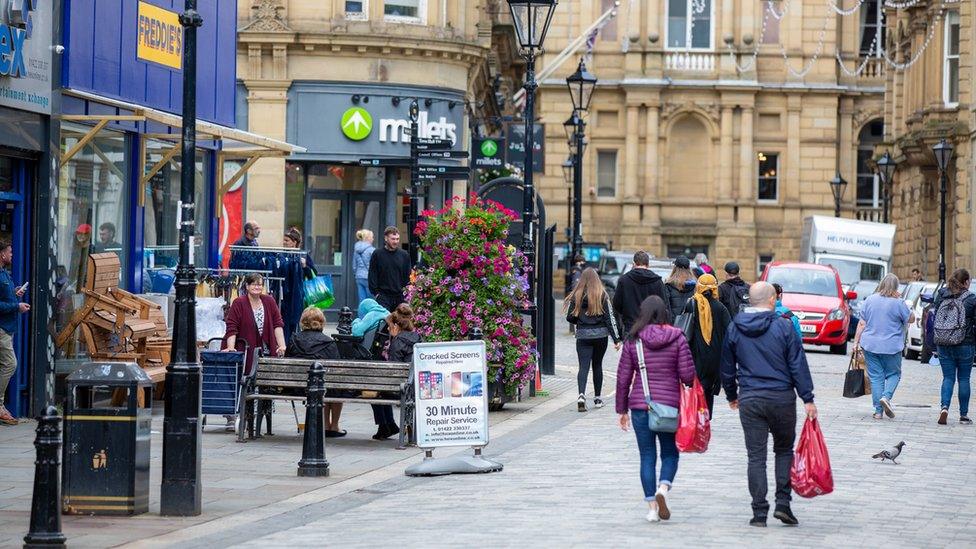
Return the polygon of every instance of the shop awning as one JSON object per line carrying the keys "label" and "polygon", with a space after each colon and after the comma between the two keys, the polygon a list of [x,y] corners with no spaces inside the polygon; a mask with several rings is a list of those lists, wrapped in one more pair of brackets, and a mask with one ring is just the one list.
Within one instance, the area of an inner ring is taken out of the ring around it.
{"label": "shop awning", "polygon": [[[202,141],[214,141],[218,143],[217,181],[221,182],[218,186],[217,199],[215,203],[215,216],[219,216],[224,194],[236,184],[259,159],[272,157],[283,158],[295,153],[307,152],[305,148],[250,132],[198,119],[196,126],[198,138]],[[149,121],[175,128],[182,128],[182,116],[82,91],[65,89],[64,94],[116,108],[128,114],[64,114],[60,116],[61,120],[94,123],[90,130],[70,149],[61,156],[58,167],[62,167],[88,143],[101,130],[112,121]],[[160,161],[151,166],[142,165],[140,187],[140,205],[144,199],[144,185],[179,152],[181,136],[178,132],[162,134],[143,134],[151,138],[174,141],[173,147],[167,150]],[[223,165],[226,160],[238,160],[243,162],[238,171],[227,181],[223,181]],[[141,162],[145,162],[145,156],[143,152]]]}

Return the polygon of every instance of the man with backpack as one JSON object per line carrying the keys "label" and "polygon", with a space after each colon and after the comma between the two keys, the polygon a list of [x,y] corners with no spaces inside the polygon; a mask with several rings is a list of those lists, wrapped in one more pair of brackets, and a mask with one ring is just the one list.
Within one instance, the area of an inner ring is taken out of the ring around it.
{"label": "man with backpack", "polygon": [[726,279],[723,283],[719,285],[719,300],[728,309],[730,317],[734,318],[742,309],[749,306],[749,295],[750,285],[741,279],[739,275],[740,271],[740,267],[737,262],[731,261],[726,263],[724,268],[726,275]]}
{"label": "man with backpack", "polygon": [[943,376],[941,391],[941,408],[937,424],[946,425],[954,386],[957,380],[960,416],[959,422],[964,425],[972,425],[972,420],[967,417],[971,390],[970,381],[976,342],[974,335],[974,320],[976,320],[976,296],[969,291],[971,279],[970,274],[966,269],[956,269],[946,282],[946,286],[939,291],[933,304],[934,313],[933,332]]}
{"label": "man with backpack", "polygon": [[787,307],[782,302],[783,287],[777,283],[773,283],[772,286],[774,287],[776,294],[776,300],[775,311],[783,317],[791,321],[797,334],[798,334],[801,340],[803,336],[798,317]]}
{"label": "man with backpack", "polygon": [[651,295],[657,295],[667,302],[663,280],[649,268],[649,254],[642,250],[635,253],[633,259],[633,268],[619,277],[612,301],[612,306],[621,316],[623,327],[623,333],[627,335],[639,315],[640,307],[644,300]]}

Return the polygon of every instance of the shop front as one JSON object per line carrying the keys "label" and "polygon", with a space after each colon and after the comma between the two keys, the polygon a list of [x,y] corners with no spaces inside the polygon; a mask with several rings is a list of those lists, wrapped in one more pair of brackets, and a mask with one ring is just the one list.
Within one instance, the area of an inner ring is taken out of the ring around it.
{"label": "shop front", "polygon": [[[52,285],[50,333],[60,334],[86,302],[85,288],[91,254],[113,252],[121,258],[118,287],[136,294],[152,293],[172,296],[173,273],[177,260],[180,201],[182,73],[179,15],[183,2],[163,0],[112,3],[74,0],[65,3],[60,128],[56,182],[51,190],[52,234],[49,242],[50,272],[37,274]],[[200,271],[219,265],[219,228],[228,221],[221,218],[223,196],[259,158],[284,157],[296,149],[289,144],[235,129],[235,95],[236,1],[218,0],[198,7],[205,23],[199,30],[197,89],[198,145],[194,156],[196,237],[192,257]],[[54,346],[53,365],[56,376],[66,375],[90,358],[92,339],[78,329]]]}
{"label": "shop front", "polygon": [[[437,88],[359,83],[303,82],[295,81],[288,92],[287,141],[305,147],[306,152],[293,155],[286,164],[285,227],[299,227],[306,236],[306,247],[312,255],[319,273],[332,275],[335,297],[334,309],[348,306],[354,309],[358,303],[353,257],[358,231],[368,229],[374,234],[376,247],[383,247],[383,232],[386,226],[398,226],[404,248],[411,238],[406,227],[406,214],[408,206],[410,135],[409,104],[416,98],[420,108],[418,123],[420,137],[454,140],[454,150],[465,150],[465,106],[463,92]],[[427,188],[421,203],[440,205],[447,197],[466,194],[465,183],[434,180]],[[361,166],[361,160],[383,159],[385,166]],[[437,160],[437,164],[457,164],[458,160]]]}

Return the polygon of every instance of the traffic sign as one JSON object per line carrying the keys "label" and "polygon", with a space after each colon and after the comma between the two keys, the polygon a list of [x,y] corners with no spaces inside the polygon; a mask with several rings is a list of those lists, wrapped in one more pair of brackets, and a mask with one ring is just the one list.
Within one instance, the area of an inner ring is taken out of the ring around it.
{"label": "traffic sign", "polygon": [[457,159],[465,159],[469,157],[469,153],[466,151],[423,151],[418,153],[418,157],[423,158],[434,158]]}
{"label": "traffic sign", "polygon": [[359,166],[375,167],[396,166],[401,166],[405,167],[410,165],[410,160],[407,156],[402,158],[362,159],[359,160]]}
{"label": "traffic sign", "polygon": [[422,138],[417,138],[415,145],[417,151],[424,151],[447,150],[453,148],[453,141],[448,139]]}

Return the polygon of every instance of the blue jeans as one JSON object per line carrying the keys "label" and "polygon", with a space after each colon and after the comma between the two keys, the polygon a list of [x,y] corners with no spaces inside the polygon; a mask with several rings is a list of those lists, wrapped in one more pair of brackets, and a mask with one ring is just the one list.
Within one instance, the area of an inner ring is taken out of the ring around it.
{"label": "blue jeans", "polygon": [[368,279],[356,278],[356,281],[358,293],[358,299],[361,303],[363,300],[373,298],[373,297],[369,290],[368,283]]}
{"label": "blue jeans", "polygon": [[[677,471],[679,458],[679,453],[676,445],[674,433],[656,432],[651,430],[648,424],[648,410],[631,409],[631,417],[640,455],[640,477],[646,501],[650,501],[654,499],[658,484],[671,486]],[[660,441],[661,473],[658,483],[656,479],[657,445],[655,441]]]}
{"label": "blue jeans", "polygon": [[942,409],[948,409],[951,402],[953,387],[957,379],[959,384],[958,393],[960,412],[960,416],[967,417],[971,390],[970,381],[974,356],[974,345],[959,345],[957,346],[938,346],[938,355],[943,374],[943,379],[941,391],[941,405]]}
{"label": "blue jeans", "polygon": [[890,401],[900,381],[901,375],[902,357],[901,353],[887,354],[882,354],[863,351],[871,384],[872,401],[875,409],[875,413],[882,414],[882,408],[879,400],[883,397]]}

